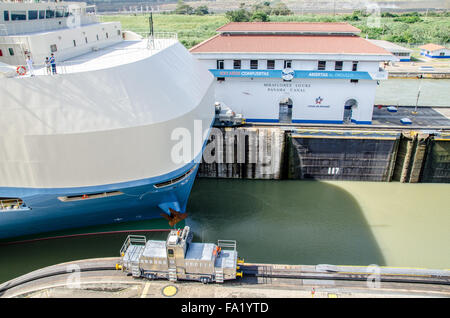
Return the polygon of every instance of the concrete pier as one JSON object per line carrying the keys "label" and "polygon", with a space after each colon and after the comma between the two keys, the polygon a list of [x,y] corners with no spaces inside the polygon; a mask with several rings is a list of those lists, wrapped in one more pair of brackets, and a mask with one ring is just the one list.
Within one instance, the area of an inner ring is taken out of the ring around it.
{"label": "concrete pier", "polygon": [[198,177],[232,178],[255,179],[280,179],[282,176],[282,172],[285,144],[285,131],[276,127],[271,128],[263,127],[241,127],[239,128],[217,128],[212,131],[207,145],[204,152],[203,161],[199,168]]}
{"label": "concrete pier", "polygon": [[435,270],[380,267],[321,265],[289,265],[244,263],[241,268],[244,273],[244,277],[221,284],[205,284],[179,281],[172,283],[167,280],[156,280],[136,279],[114,268],[120,258],[103,258],[77,261],[52,266],[35,271],[0,285],[0,297],[5,298],[75,297],[152,298],[174,297],[189,298],[203,297],[224,298],[268,298],[272,297],[295,298],[311,298],[400,297],[450,297],[450,270]]}

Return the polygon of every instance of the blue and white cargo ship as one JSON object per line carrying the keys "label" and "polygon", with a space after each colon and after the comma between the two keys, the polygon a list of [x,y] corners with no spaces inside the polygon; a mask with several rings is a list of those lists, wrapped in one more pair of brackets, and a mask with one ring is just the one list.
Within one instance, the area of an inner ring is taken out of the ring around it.
{"label": "blue and white cargo ship", "polygon": [[[177,40],[174,34],[154,34],[148,38],[123,30],[118,22],[100,23],[91,7],[84,3],[3,1],[0,7],[0,239],[57,230],[101,224],[158,218],[163,214],[171,217],[185,213],[187,201],[192,187],[208,131],[214,119],[214,106],[213,77]],[[43,63],[52,53],[56,60],[54,73],[53,66]],[[184,148],[179,145],[187,135],[193,139],[184,141]],[[33,62],[27,62],[28,55]]]}

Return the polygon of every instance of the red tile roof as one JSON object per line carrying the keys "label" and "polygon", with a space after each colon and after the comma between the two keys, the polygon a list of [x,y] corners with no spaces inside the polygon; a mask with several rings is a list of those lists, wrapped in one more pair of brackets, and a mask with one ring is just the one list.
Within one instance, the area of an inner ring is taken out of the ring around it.
{"label": "red tile roof", "polygon": [[217,29],[218,32],[236,32],[240,31],[245,32],[299,32],[297,33],[305,32],[317,32],[321,33],[325,32],[342,33],[360,33],[359,29],[347,23],[341,22],[337,23],[311,22],[231,22]]}
{"label": "red tile roof", "polygon": [[434,43],[430,43],[425,45],[419,46],[419,48],[424,50],[431,51],[442,49],[445,49],[445,47],[440,45],[432,44]]}
{"label": "red tile roof", "polygon": [[358,36],[337,36],[315,35],[225,35],[219,34],[191,48],[190,52],[195,53],[294,53],[303,53],[307,54],[312,53],[335,54],[366,54],[391,55],[391,53],[380,47]]}

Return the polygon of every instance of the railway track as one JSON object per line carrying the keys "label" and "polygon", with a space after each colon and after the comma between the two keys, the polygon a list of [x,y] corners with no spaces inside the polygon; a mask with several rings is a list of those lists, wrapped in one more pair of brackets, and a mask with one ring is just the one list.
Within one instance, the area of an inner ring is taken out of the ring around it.
{"label": "railway track", "polygon": [[316,280],[335,280],[358,281],[368,281],[379,280],[380,282],[403,283],[425,284],[446,285],[450,285],[450,271],[430,271],[414,269],[409,269],[410,273],[408,273],[408,269],[403,269],[405,273],[400,273],[399,270],[385,273],[364,272],[368,267],[360,267],[364,270],[354,271],[354,267],[349,267],[349,271],[340,269],[336,270],[332,270],[316,271],[314,266],[310,266],[311,270],[285,269],[270,265],[255,265],[243,264],[240,268],[243,272],[244,276],[251,276],[265,278],[309,279]]}
{"label": "railway track", "polygon": [[[378,275],[372,272],[367,272],[370,267],[360,266],[348,266],[320,265],[316,266],[296,265],[258,264],[245,263],[240,265],[240,269],[243,273],[244,277],[256,277],[260,278],[267,283],[276,278],[299,280],[350,281],[371,281],[378,280],[379,282],[421,284],[448,286],[450,285],[450,270],[435,270],[381,267]],[[117,270],[115,265],[119,259],[117,258],[101,259],[80,261],[69,263],[60,264],[41,269],[22,276],[0,285],[0,297],[8,290],[19,287],[28,283],[51,277],[70,274],[72,272],[67,270],[68,266],[76,264],[80,272],[108,272]]]}

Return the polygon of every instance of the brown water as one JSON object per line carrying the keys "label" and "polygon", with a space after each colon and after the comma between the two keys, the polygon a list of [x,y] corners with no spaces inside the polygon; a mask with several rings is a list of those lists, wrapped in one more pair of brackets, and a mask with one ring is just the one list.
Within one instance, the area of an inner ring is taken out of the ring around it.
{"label": "brown water", "polygon": [[[196,241],[213,242],[219,239],[237,240],[239,255],[249,262],[257,262],[295,264],[384,265],[403,267],[420,267],[441,269],[450,268],[450,184],[414,184],[334,181],[330,182],[308,181],[287,181],[197,179],[188,204],[189,217],[186,222],[194,231]],[[96,257],[117,256],[126,234],[61,239],[0,247],[0,282],[41,267],[71,260]],[[142,221],[121,226],[128,229],[140,229],[151,228],[151,221]],[[164,239],[167,233],[152,233],[147,236],[154,239]],[[104,226],[97,229],[103,231],[111,228]],[[121,230],[117,224],[111,229]],[[88,232],[97,230],[91,228]]]}

